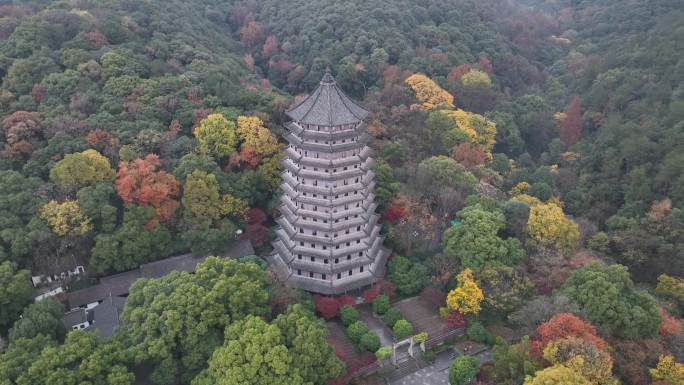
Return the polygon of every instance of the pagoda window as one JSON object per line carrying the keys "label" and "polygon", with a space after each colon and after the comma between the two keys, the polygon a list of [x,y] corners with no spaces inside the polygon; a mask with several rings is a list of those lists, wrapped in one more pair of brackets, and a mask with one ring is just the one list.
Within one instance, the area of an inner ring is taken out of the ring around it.
{"label": "pagoda window", "polygon": [[[322,245],[323,250],[326,250],[327,248],[328,247],[324,245],[323,247]],[[327,235],[326,236],[327,238]]]}
{"label": "pagoda window", "polygon": [[318,206],[314,206],[313,209],[313,211],[317,211],[318,210]]}
{"label": "pagoda window", "polygon": [[343,170],[346,170],[344,171],[348,170],[348,167],[345,166]]}
{"label": "pagoda window", "polygon": [[309,276],[310,278],[314,278],[314,273],[313,272],[309,272]]}
{"label": "pagoda window", "polygon": [[357,231],[360,231],[361,230],[361,226],[357,226]]}
{"label": "pagoda window", "polygon": [[315,249],[316,247],[317,246],[313,243],[311,243],[311,248]]}
{"label": "pagoda window", "polygon": [[324,259],[324,264],[328,264],[329,260],[328,259]]}
{"label": "pagoda window", "polygon": [[357,240],[356,243],[359,244],[360,242],[360,240]]}
{"label": "pagoda window", "polygon": [[350,246],[350,242],[348,242],[347,241],[346,246]]}
{"label": "pagoda window", "polygon": [[349,276],[352,276],[352,270],[349,270],[348,273]]}
{"label": "pagoda window", "polygon": [[337,279],[341,279],[341,273],[338,273],[337,275]]}
{"label": "pagoda window", "polygon": [[335,264],[338,264],[339,262],[339,258],[335,258]]}
{"label": "pagoda window", "polygon": [[351,254],[348,254],[347,256],[347,260],[351,260]]}
{"label": "pagoda window", "polygon": [[322,274],[322,279],[325,280],[326,280],[326,274]]}
{"label": "pagoda window", "polygon": [[297,274],[301,276],[302,274],[302,273],[301,269],[298,269],[297,272]]}
{"label": "pagoda window", "polygon": [[301,260],[302,258],[302,254],[298,254],[298,259]]}
{"label": "pagoda window", "polygon": [[364,266],[360,266],[360,272],[363,272],[364,270]]}
{"label": "pagoda window", "polygon": [[337,244],[335,248],[338,249],[339,249],[340,246],[338,245]]}
{"label": "pagoda window", "polygon": [[312,231],[312,235],[315,235],[313,236],[317,235],[317,231],[313,230],[315,231]]}
{"label": "pagoda window", "polygon": [[301,228],[300,227],[299,232],[303,234],[304,232],[303,228]]}
{"label": "pagoda window", "polygon": [[304,242],[301,242],[300,240],[300,246],[304,246]]}
{"label": "pagoda window", "polygon": [[358,183],[359,182],[359,178],[358,177],[355,179],[355,183]]}
{"label": "pagoda window", "polygon": [[317,222],[317,218],[312,218],[313,222]]}
{"label": "pagoda window", "polygon": [[311,262],[315,262],[315,257],[311,257],[310,260]]}
{"label": "pagoda window", "polygon": [[361,257],[363,253],[361,251],[360,253],[359,251],[358,256]]}

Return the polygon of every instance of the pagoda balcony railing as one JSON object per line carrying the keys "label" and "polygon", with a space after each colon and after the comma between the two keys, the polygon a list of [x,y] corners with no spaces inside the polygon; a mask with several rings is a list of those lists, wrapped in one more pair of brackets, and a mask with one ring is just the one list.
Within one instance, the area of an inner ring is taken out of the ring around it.
{"label": "pagoda balcony railing", "polygon": [[[341,279],[332,281],[328,280],[323,280],[292,274],[289,279],[296,282],[296,286],[306,290],[329,295],[341,294],[358,287],[369,285],[378,279],[369,272],[362,273],[356,273],[352,276],[342,277]],[[358,276],[362,274],[362,278]]]}
{"label": "pagoda balcony railing", "polygon": [[290,132],[299,137],[309,139],[327,140],[331,141],[345,139],[356,136],[358,136],[366,132],[367,125],[364,122],[352,128],[343,130],[327,131],[322,131],[307,129],[300,126],[297,122],[292,121],[285,124],[284,127]]}
{"label": "pagoda balcony railing", "polygon": [[342,167],[357,164],[365,161],[369,159],[370,150],[367,145],[363,147],[358,155],[347,156],[335,159],[328,159],[305,156],[298,153],[294,148],[288,147],[286,149],[286,155],[295,162],[304,165],[315,167],[319,166],[322,167]]}

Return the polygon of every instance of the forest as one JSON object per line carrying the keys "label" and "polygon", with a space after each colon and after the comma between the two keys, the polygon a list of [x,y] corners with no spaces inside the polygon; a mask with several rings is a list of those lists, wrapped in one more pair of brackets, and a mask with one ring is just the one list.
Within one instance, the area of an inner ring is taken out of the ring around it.
{"label": "forest", "polygon": [[[392,250],[385,279],[363,295],[397,337],[412,335],[413,329],[392,304],[417,295],[435,303],[444,321],[464,328],[463,339],[478,342],[492,353],[488,363],[465,356],[453,360],[448,373],[450,385],[610,385],[684,385],[684,26],[684,8],[680,0],[258,0],[6,0],[0,7],[0,385],[153,384],[339,384],[362,365],[386,358],[388,352],[357,318],[353,297],[330,298],[295,289],[279,281],[264,259],[270,253],[280,203],[284,112],[314,89],[328,67],[342,90],[372,112],[367,122],[375,165],[375,196],[386,246]],[[31,276],[58,274],[84,265],[86,273],[67,283],[67,292],[90,287],[104,277],[175,255],[220,256],[238,239],[251,241],[257,255],[236,260],[208,257],[193,274],[176,272],[160,278],[138,280],[130,289],[116,334],[105,342],[94,332],[67,330],[62,321],[66,306],[54,298],[36,301]],[[359,363],[342,354],[326,325],[337,322],[363,355]],[[352,379],[355,384],[376,384],[371,376]],[[515,339],[496,332],[510,330]]]}

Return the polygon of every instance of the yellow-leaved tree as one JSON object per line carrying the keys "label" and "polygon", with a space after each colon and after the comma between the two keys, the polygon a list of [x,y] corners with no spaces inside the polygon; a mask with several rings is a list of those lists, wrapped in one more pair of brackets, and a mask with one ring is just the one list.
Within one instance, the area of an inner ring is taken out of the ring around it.
{"label": "yellow-leaved tree", "polygon": [[650,374],[654,382],[657,381],[663,381],[668,384],[673,385],[684,385],[684,364],[678,363],[672,355],[661,355],[656,368],[650,369]]}
{"label": "yellow-leaved tree", "polygon": [[481,115],[465,111],[457,108],[456,110],[444,111],[454,122],[457,133],[463,133],[467,137],[469,142],[476,147],[483,150],[488,160],[492,160],[492,151],[496,141],[496,124]]}
{"label": "yellow-leaved tree", "polygon": [[551,202],[535,204],[531,206],[529,215],[527,228],[529,236],[535,241],[542,245],[553,247],[559,251],[570,252],[575,248],[579,239],[579,230],[577,225],[571,220],[566,218],[561,207],[555,203]]}
{"label": "yellow-leaved tree", "polygon": [[443,89],[437,84],[425,75],[419,73],[410,76],[405,81],[412,89],[416,93],[416,97],[422,104],[423,108],[430,110],[440,106],[444,107],[453,108],[453,96],[448,92]]}
{"label": "yellow-leaved tree", "polygon": [[48,223],[54,233],[60,236],[71,235],[83,235],[92,229],[92,225],[89,218],[83,213],[77,201],[71,200],[67,200],[61,203],[53,200],[43,206],[40,211],[40,217]]}
{"label": "yellow-leaved tree", "polygon": [[479,288],[473,276],[473,271],[467,268],[457,275],[458,286],[449,292],[447,298],[447,305],[450,309],[458,312],[462,314],[478,314],[481,309],[481,302],[483,301],[484,297],[483,291]]}
{"label": "yellow-leaved tree", "polygon": [[194,130],[194,134],[198,140],[201,149],[207,153],[219,159],[228,156],[235,151],[238,139],[236,132],[235,124],[219,113],[209,115],[199,123],[199,124]]}
{"label": "yellow-leaved tree", "polygon": [[279,151],[279,146],[277,140],[268,129],[263,126],[263,121],[259,118],[255,116],[239,116],[237,120],[237,132],[239,137],[242,141],[241,150],[245,151],[245,147],[249,147],[255,151],[262,157],[269,157],[275,154]]}

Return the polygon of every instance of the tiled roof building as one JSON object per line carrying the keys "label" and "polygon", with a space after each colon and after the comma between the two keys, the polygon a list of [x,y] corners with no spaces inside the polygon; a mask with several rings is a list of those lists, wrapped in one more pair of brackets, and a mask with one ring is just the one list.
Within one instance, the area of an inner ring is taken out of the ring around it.
{"label": "tiled roof building", "polygon": [[286,112],[291,121],[285,125],[285,138],[289,144],[285,152],[281,205],[274,251],[269,260],[281,277],[299,288],[322,294],[339,294],[371,284],[384,276],[386,258],[390,252],[383,247],[373,191],[374,185],[373,160],[365,143],[368,136],[364,120],[369,112],[345,95],[330,74],[326,73],[319,85],[305,100]]}

